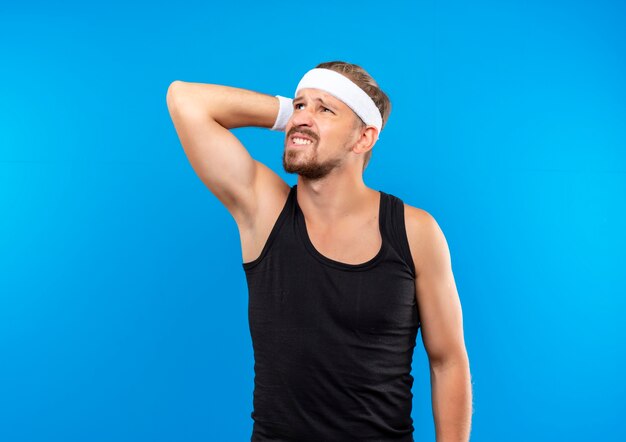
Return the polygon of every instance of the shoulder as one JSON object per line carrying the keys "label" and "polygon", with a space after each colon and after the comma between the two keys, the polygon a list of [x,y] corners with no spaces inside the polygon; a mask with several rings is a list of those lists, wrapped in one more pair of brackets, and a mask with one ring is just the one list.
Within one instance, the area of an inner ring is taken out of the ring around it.
{"label": "shoulder", "polygon": [[444,234],[435,217],[425,210],[404,203],[404,208],[406,233],[417,276],[418,275],[429,269],[444,268],[449,260],[449,251],[447,242]]}

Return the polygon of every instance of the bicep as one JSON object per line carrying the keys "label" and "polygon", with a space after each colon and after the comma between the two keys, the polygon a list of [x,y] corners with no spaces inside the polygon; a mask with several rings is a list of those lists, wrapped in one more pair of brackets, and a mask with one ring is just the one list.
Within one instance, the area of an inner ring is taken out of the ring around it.
{"label": "bicep", "polygon": [[258,166],[247,150],[231,131],[224,127],[204,113],[202,108],[184,100],[168,97],[168,105],[172,119],[183,148],[192,167],[200,179],[219,200],[225,205],[235,218],[251,217],[254,205],[254,184]]}
{"label": "bicep", "polygon": [[463,325],[461,305],[452,270],[449,248],[443,232],[434,218],[426,212],[420,209],[415,209],[408,223],[411,234],[410,244],[416,270],[416,298],[419,309],[423,340],[429,359],[432,364],[442,363],[463,353],[465,348],[463,334]]}

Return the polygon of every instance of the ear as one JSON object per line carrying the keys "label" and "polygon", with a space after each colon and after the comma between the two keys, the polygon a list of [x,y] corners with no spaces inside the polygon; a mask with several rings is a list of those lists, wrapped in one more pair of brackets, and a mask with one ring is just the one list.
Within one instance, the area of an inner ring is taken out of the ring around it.
{"label": "ear", "polygon": [[377,140],[377,129],[371,126],[366,127],[358,130],[358,137],[354,146],[353,149],[354,152],[362,154],[372,149]]}

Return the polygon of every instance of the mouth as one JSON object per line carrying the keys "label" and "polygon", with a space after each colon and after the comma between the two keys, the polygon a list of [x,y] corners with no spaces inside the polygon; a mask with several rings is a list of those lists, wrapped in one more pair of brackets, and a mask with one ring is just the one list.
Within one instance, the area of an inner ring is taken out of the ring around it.
{"label": "mouth", "polygon": [[293,147],[305,147],[307,146],[315,143],[315,141],[309,137],[300,133],[295,133],[289,137],[289,139],[288,146]]}

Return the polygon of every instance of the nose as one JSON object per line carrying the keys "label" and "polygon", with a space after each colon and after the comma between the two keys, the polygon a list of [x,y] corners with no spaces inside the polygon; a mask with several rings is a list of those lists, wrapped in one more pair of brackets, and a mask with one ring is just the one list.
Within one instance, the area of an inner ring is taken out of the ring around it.
{"label": "nose", "polygon": [[308,105],[305,110],[299,109],[294,109],[291,119],[292,125],[297,126],[303,126],[301,125],[311,126],[312,122],[312,111],[308,111]]}

